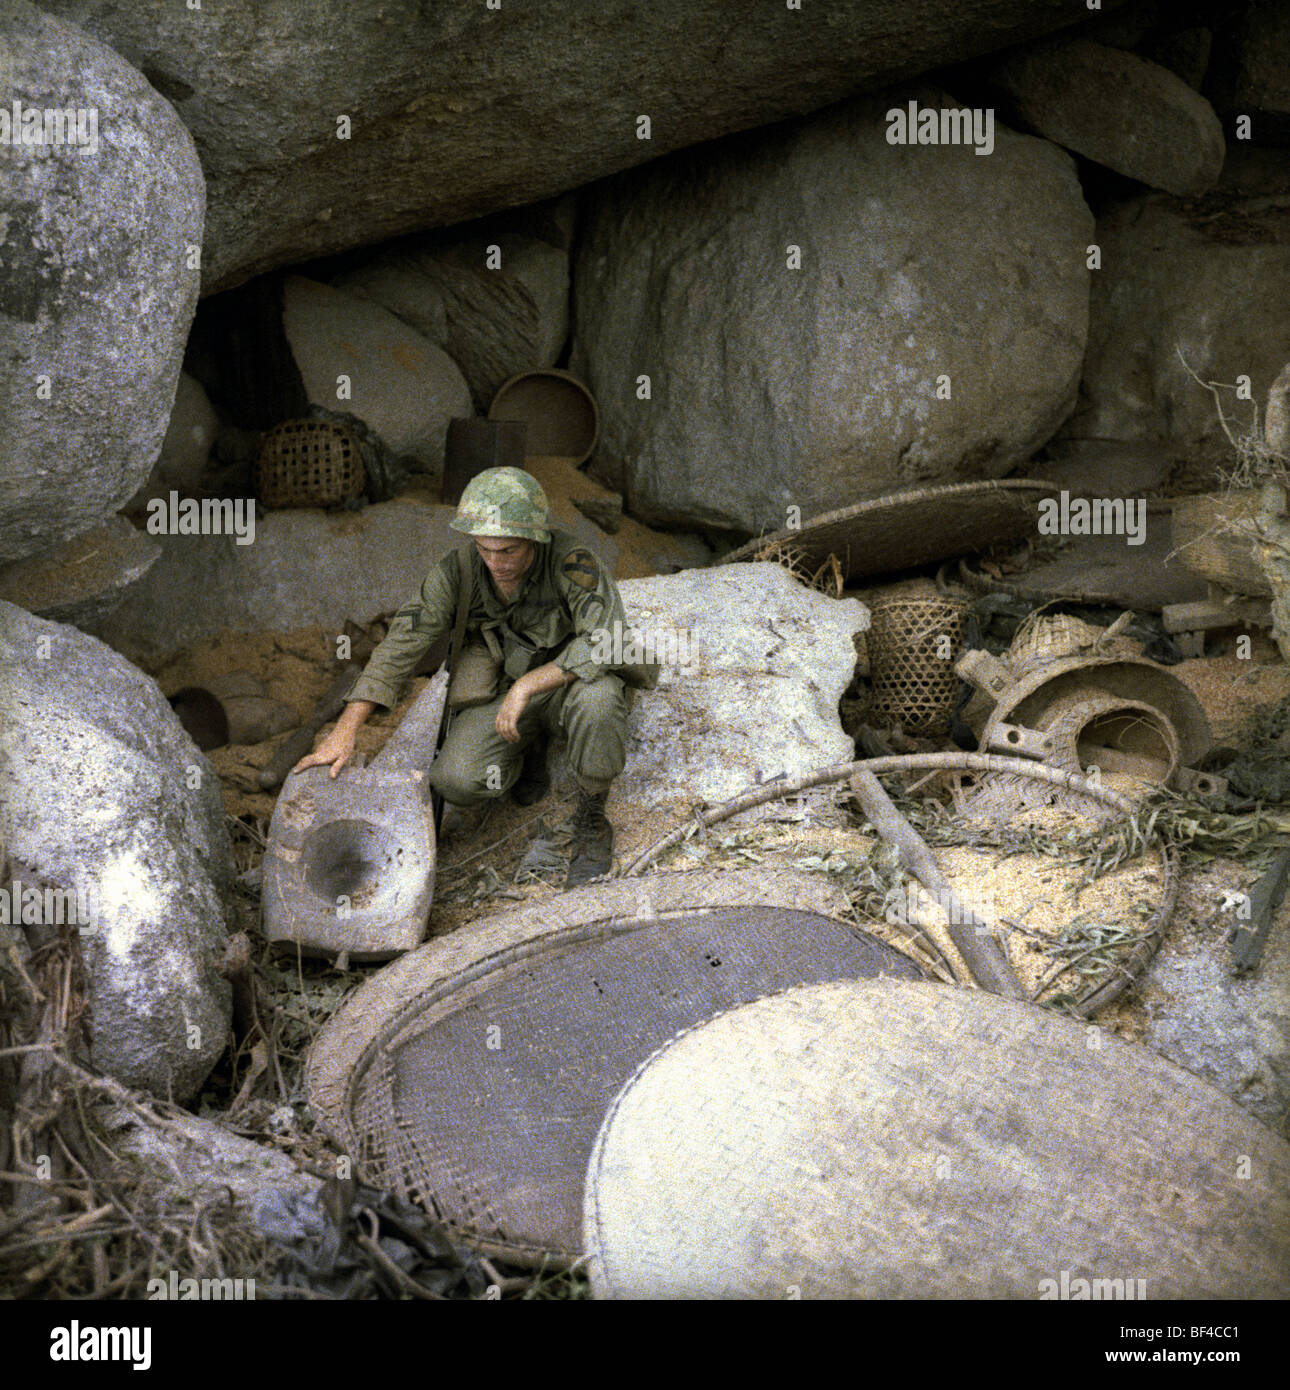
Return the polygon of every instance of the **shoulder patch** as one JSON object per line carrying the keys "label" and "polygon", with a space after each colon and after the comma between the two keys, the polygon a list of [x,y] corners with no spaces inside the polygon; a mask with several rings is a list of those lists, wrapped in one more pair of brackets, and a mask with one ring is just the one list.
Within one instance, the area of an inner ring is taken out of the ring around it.
{"label": "shoulder patch", "polygon": [[589,550],[580,547],[570,552],[562,562],[562,574],[571,582],[588,591],[595,589],[599,581],[600,571],[595,558]]}

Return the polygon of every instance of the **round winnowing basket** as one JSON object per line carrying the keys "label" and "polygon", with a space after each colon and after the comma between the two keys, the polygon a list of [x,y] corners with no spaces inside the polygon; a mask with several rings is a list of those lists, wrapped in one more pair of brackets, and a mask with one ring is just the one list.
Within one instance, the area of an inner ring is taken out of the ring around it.
{"label": "round winnowing basket", "polygon": [[337,504],[362,493],[366,479],[360,450],[353,432],[341,421],[295,419],[281,422],[265,434],[256,462],[255,481],[257,495],[267,508],[320,507]]}
{"label": "round winnowing basket", "polygon": [[[594,1295],[603,1298],[1134,1298],[1285,1298],[1290,1291],[1290,1146],[1218,1091],[1154,1053],[1048,1011],[987,993],[922,982],[878,979],[803,986],[732,1009],[675,1037],[641,1065],[614,1098],[592,1151],[585,1184],[584,1234]],[[1238,1155],[1247,1155],[1249,1178],[1232,1180]]]}
{"label": "round winnowing basket", "polygon": [[959,657],[968,602],[939,596],[915,597],[896,594],[873,600],[867,642],[872,687],[871,716],[898,722],[906,733],[936,736],[946,734],[958,685],[953,663]]}
{"label": "round winnowing basket", "polygon": [[730,1006],[797,983],[886,973],[915,979],[923,973],[907,957],[844,920],[846,894],[809,874],[732,871],[714,874],[666,874],[594,885],[510,911],[428,943],[368,980],[321,1031],[305,1066],[309,1100],[324,1129],[351,1155],[364,1182],[420,1203],[449,1227],[457,1238],[520,1263],[569,1263],[581,1255],[582,1188],[591,1149],[609,1103],[632,1071],[673,1033]]}

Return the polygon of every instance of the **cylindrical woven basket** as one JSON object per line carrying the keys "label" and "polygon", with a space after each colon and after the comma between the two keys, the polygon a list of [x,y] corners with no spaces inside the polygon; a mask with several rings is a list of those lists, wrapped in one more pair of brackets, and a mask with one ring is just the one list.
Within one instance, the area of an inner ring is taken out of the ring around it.
{"label": "cylindrical woven basket", "polygon": [[265,434],[256,463],[255,484],[258,497],[267,508],[314,507],[331,506],[362,494],[366,479],[360,449],[353,432],[340,421],[294,419],[281,422]]}
{"label": "cylindrical woven basket", "polygon": [[872,715],[898,722],[906,733],[938,736],[947,733],[958,682],[953,666],[960,652],[968,604],[965,600],[936,596],[910,596],[899,594],[873,599],[867,641],[873,696],[870,708]]}

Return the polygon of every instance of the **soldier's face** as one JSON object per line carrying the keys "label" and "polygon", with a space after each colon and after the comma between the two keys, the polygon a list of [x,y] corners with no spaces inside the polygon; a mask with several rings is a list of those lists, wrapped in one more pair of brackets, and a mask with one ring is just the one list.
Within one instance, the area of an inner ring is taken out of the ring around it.
{"label": "soldier's face", "polygon": [[474,542],[482,560],[494,578],[501,584],[508,585],[524,575],[532,563],[536,549],[535,543],[527,539],[476,537]]}

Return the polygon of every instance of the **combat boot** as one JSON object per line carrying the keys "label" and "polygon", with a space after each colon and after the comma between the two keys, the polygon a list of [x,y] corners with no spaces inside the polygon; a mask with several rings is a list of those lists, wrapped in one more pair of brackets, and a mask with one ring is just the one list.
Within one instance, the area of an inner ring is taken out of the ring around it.
{"label": "combat boot", "polygon": [[571,824],[572,838],[572,856],[566,880],[566,887],[574,887],[607,873],[612,865],[613,841],[613,829],[605,813],[606,792],[591,794],[579,787],[578,802]]}

